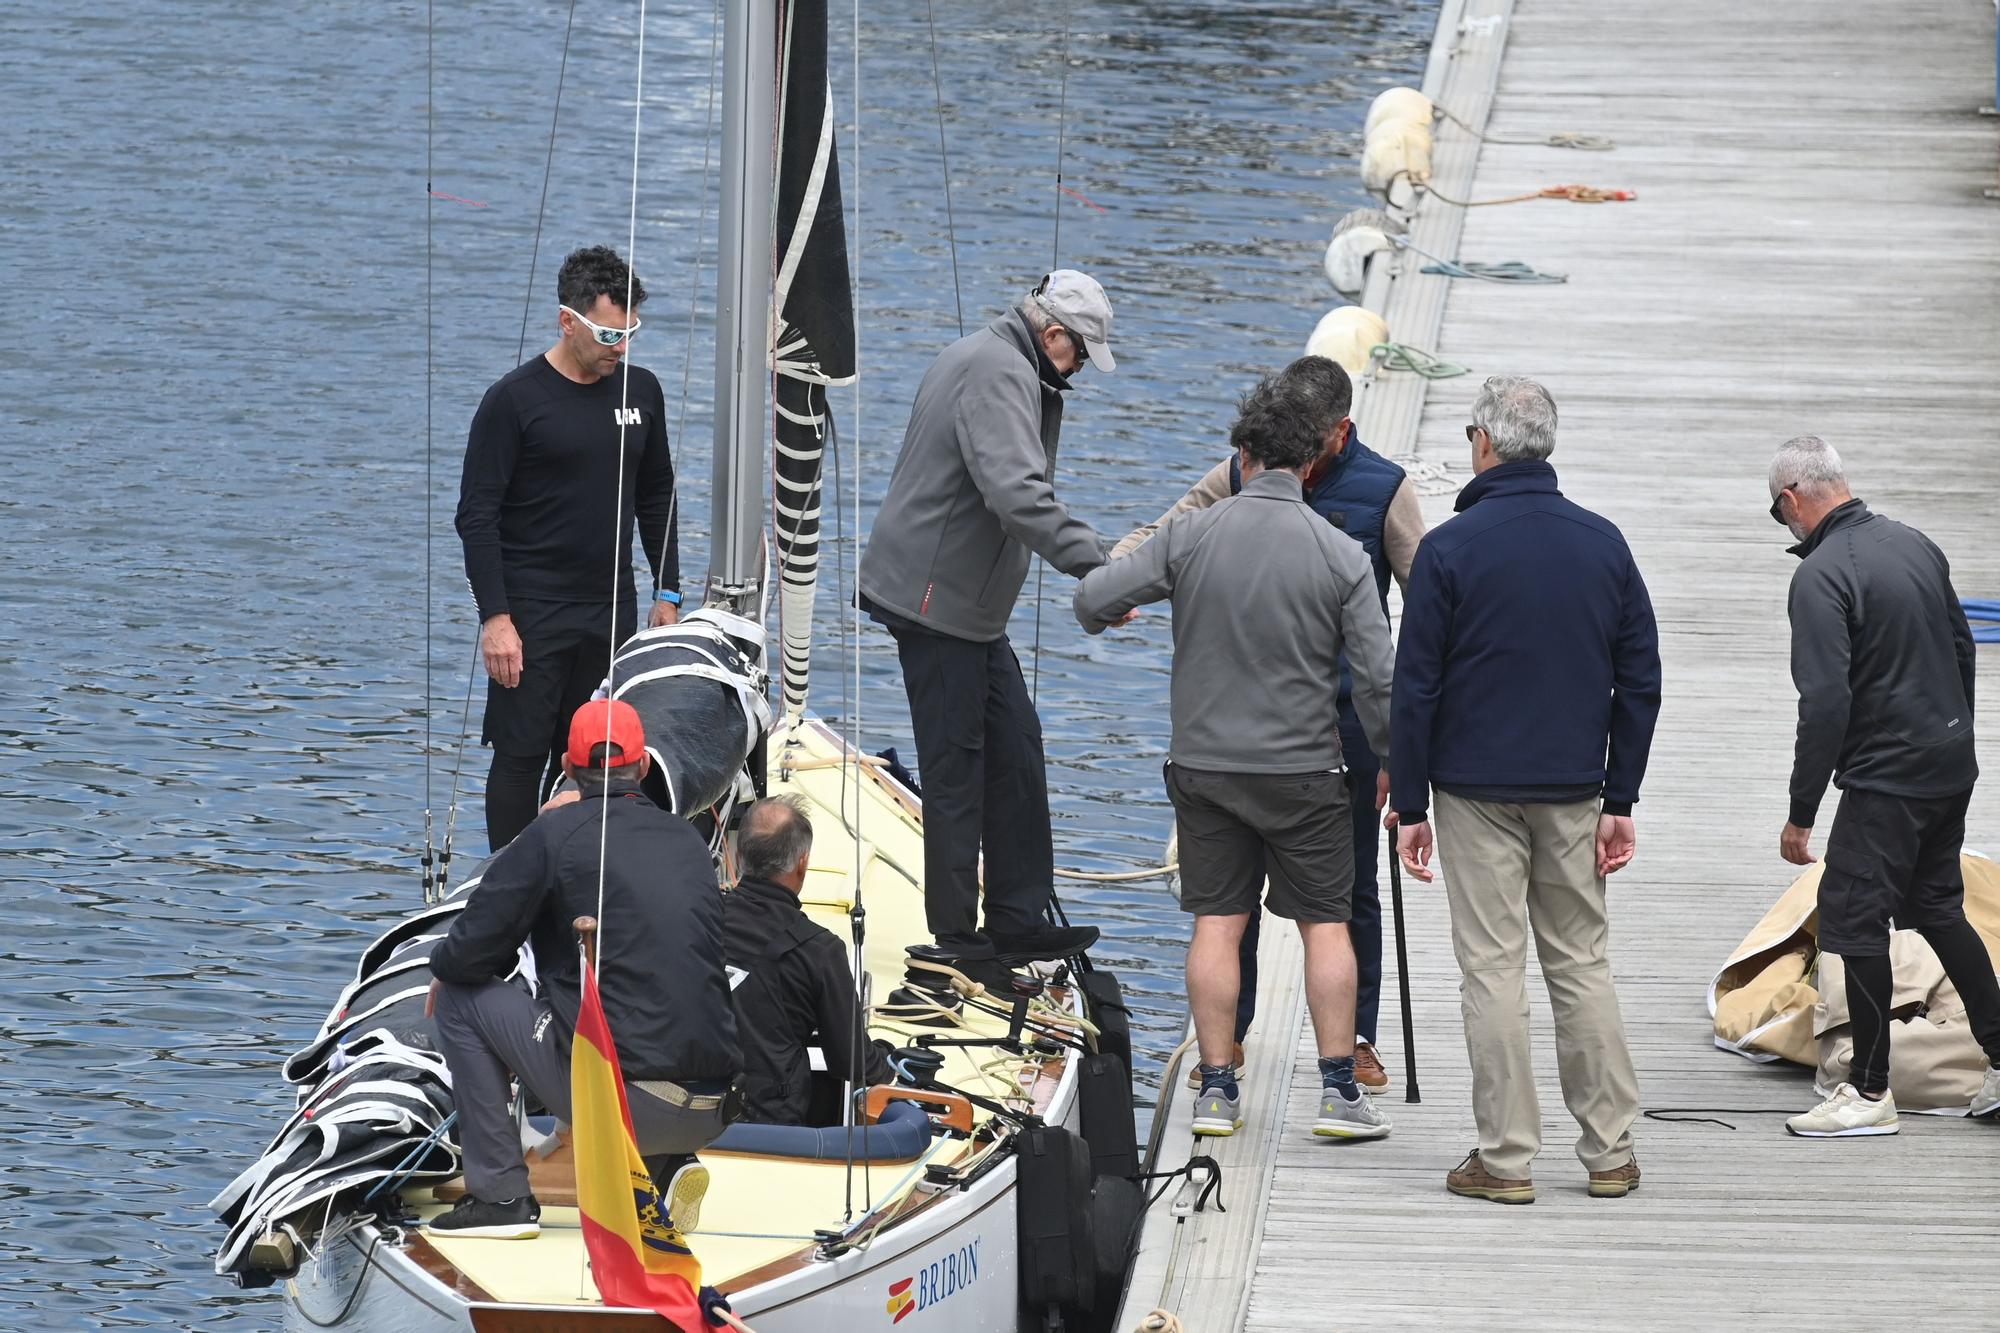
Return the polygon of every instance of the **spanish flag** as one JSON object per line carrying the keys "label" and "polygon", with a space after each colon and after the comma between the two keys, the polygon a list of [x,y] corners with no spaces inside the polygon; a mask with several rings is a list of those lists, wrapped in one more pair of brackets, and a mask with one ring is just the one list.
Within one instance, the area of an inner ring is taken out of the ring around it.
{"label": "spanish flag", "polygon": [[681,1235],[668,1224],[666,1209],[634,1142],[623,1077],[601,1003],[595,969],[584,961],[581,1004],[572,1053],[573,1142],[579,1214],[593,1278],[605,1303],[614,1307],[653,1309],[685,1333],[706,1333],[707,1325],[699,1304],[700,1266]]}

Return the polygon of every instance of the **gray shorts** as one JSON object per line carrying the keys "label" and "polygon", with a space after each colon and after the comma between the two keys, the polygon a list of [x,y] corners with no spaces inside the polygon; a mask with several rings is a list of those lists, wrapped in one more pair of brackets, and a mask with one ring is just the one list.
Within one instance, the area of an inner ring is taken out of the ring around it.
{"label": "gray shorts", "polygon": [[[1176,813],[1182,908],[1196,915],[1236,915],[1257,912],[1261,898],[1275,915],[1299,921],[1345,923],[1351,919],[1354,857],[1349,791],[1345,772],[1323,771],[1294,774],[1222,773],[1167,764],[1165,782]],[[1261,892],[1268,878],[1268,898]]]}

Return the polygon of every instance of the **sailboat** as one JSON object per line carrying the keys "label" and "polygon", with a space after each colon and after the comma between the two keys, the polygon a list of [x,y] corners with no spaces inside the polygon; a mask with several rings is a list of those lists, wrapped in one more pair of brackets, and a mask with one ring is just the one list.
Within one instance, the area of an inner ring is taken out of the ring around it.
{"label": "sailboat", "polygon": [[[855,375],[853,325],[827,63],[825,0],[726,0],[712,572],[703,605],[675,626],[643,631],[619,648],[607,685],[641,710],[660,780],[653,799],[709,828],[726,884],[731,810],[754,794],[792,794],[808,804],[816,835],[803,903],[812,918],[852,942],[871,1034],[899,1046],[897,1084],[866,1090],[863,1120],[820,1128],[735,1125],[703,1155],[713,1181],[690,1247],[745,1327],[768,1333],[887,1327],[998,1332],[1105,1329],[1116,1310],[1139,1206],[1126,1022],[1116,979],[1081,958],[1016,976],[1010,994],[994,995],[926,952],[922,803],[913,783],[892,760],[870,756],[807,708],[829,389]],[[589,1273],[565,1131],[523,1114],[523,1140],[543,1217],[537,1240],[505,1241],[423,1235],[418,1226],[456,1196],[450,1093],[422,1011],[428,952],[479,880],[478,872],[390,928],[367,949],[314,1040],[284,1066],[299,1106],[259,1158],[214,1203],[230,1230],[215,1267],[244,1286],[280,1286],[287,1330],[340,1327],[382,1333],[617,1333],[670,1327],[657,1313],[605,1306]],[[772,719],[765,623],[776,569],[782,706]],[[534,959],[524,952],[517,977],[532,985]],[[844,1071],[825,1071],[847,1107]]]}

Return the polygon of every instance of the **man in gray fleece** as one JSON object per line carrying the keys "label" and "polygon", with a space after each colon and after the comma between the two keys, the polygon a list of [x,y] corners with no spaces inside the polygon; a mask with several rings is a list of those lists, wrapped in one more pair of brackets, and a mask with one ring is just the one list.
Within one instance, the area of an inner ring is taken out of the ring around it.
{"label": "man in gray fleece", "polygon": [[1196,916],[1186,978],[1200,1053],[1201,1090],[1195,1106],[1194,1133],[1226,1136],[1242,1125],[1240,1094],[1231,1057],[1240,974],[1237,947],[1269,878],[1267,906],[1298,925],[1305,945],[1307,997],[1318,1043],[1323,1089],[1314,1135],[1374,1139],[1389,1133],[1389,1122],[1354,1082],[1356,963],[1348,932],[1354,876],[1351,802],[1381,796],[1349,790],[1334,704],[1343,649],[1351,669],[1353,702],[1372,751],[1389,765],[1390,636],[1370,560],[1360,545],[1320,517],[1304,500],[1301,479],[1323,444],[1314,415],[1295,387],[1269,376],[1244,397],[1232,434],[1242,483],[1237,495],[1174,515],[1139,549],[1085,576],[1075,596],[1075,616],[1091,634],[1121,622],[1139,604],[1170,597],[1173,606],[1172,739],[1165,780],[1176,813],[1184,908]]}
{"label": "man in gray fleece", "polygon": [[[994,322],[945,349],[919,386],[902,449],[859,569],[860,605],[896,638],[924,789],[926,918],[937,943],[976,979],[1001,982],[1006,964],[1074,955],[1097,940],[1095,927],[1053,927],[1043,921],[1053,884],[1053,857],[1041,726],[1005,631],[1034,551],[1067,575],[1080,576],[1103,563],[1108,544],[1057,500],[1051,483],[1066,391],[1086,362],[1110,372],[1110,304],[1098,282],[1075,270],[1057,270]],[[985,928],[980,923],[981,843],[984,847]]]}

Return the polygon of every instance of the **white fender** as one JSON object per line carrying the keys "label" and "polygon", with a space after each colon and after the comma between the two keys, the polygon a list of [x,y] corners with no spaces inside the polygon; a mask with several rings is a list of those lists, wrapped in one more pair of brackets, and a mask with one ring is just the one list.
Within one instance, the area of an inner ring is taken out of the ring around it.
{"label": "white fender", "polygon": [[1364,124],[1364,138],[1372,135],[1380,123],[1388,121],[1410,122],[1428,125],[1432,123],[1435,113],[1432,101],[1418,90],[1405,87],[1394,87],[1386,90],[1377,96],[1371,104]]}
{"label": "white fender", "polygon": [[1324,261],[1325,272],[1336,291],[1350,298],[1358,298],[1364,285],[1366,259],[1373,253],[1391,248],[1389,237],[1378,227],[1358,226],[1335,234],[1328,246]]}
{"label": "white fender", "polygon": [[1391,184],[1400,176],[1407,177],[1413,185],[1427,182],[1431,169],[1433,135],[1429,121],[1385,120],[1377,125],[1365,140],[1362,163],[1362,175],[1365,188],[1387,201]]}
{"label": "white fender", "polygon": [[1326,357],[1338,363],[1357,379],[1367,372],[1373,347],[1389,340],[1388,326],[1381,316],[1363,307],[1350,305],[1336,308],[1322,317],[1305,346],[1306,354]]}

